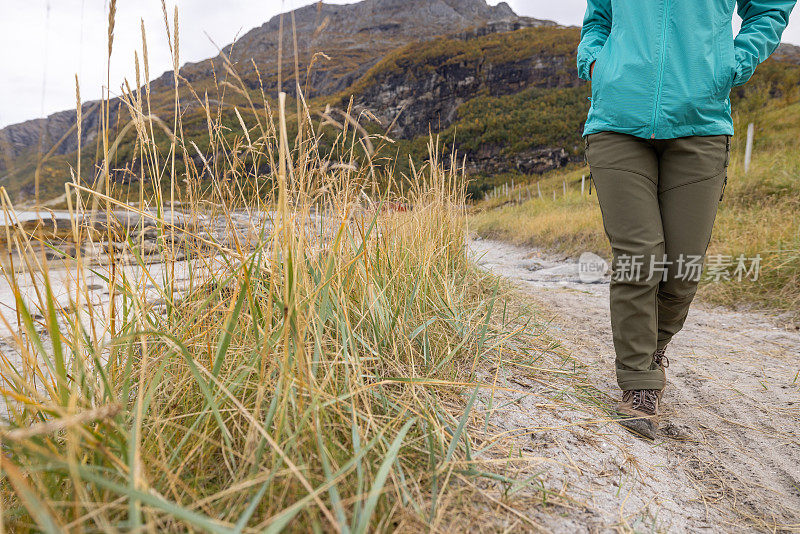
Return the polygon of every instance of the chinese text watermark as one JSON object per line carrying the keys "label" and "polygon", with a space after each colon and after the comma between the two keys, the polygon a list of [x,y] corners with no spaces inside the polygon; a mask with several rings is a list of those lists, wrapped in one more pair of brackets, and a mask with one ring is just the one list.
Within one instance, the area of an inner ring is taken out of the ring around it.
{"label": "chinese text watermark", "polygon": [[[748,257],[743,254],[737,256],[717,254],[708,256],[696,255],[681,255],[676,259],[670,260],[665,254],[661,257],[640,255],[617,255],[615,262],[612,279],[619,281],[636,281],[658,279],[665,281],[672,278],[696,282],[703,280],[711,282],[742,281],[757,281],[760,273],[761,263],[761,256]],[[582,276],[585,268],[587,276],[601,269],[593,258],[584,265],[584,254],[579,263],[579,272]],[[603,277],[604,271],[598,276]]]}

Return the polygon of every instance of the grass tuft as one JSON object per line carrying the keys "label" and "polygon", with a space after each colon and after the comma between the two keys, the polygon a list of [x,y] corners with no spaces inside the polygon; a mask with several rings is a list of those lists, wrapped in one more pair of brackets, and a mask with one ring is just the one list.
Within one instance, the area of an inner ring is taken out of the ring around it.
{"label": "grass tuft", "polygon": [[[300,99],[295,124],[303,126],[302,136],[287,133],[286,95],[249,102],[249,114],[236,109],[240,131],[222,124],[225,87],[245,89],[229,64],[229,75],[216,87],[217,98],[200,97],[176,71],[175,84],[186,83],[207,121],[208,139],[203,149],[183,137],[178,114],[185,91],[175,91],[173,127],[150,111],[149,91],[126,89],[122,99],[132,119],[126,131],[134,135],[138,188],[113,180],[114,140],[104,122],[102,161],[93,177],[73,176],[64,193],[70,212],[68,230],[55,247],[37,221],[36,232],[19,223],[4,190],[6,282],[17,306],[0,317],[13,342],[0,357],[0,389],[4,402],[0,491],[2,520],[16,531],[133,530],[234,532],[313,531],[361,532],[408,528],[441,521],[457,503],[458,481],[479,475],[453,475],[454,466],[470,466],[476,424],[463,398],[476,390],[475,364],[517,335],[496,326],[494,296],[486,293],[486,277],[470,267],[465,250],[465,181],[455,155],[443,161],[433,140],[426,158],[403,183],[403,196],[376,185],[398,182],[392,174],[383,176],[354,148],[365,142],[363,129],[345,124],[334,153],[321,153],[311,113]],[[109,12],[109,51],[113,35],[114,3]],[[177,63],[177,21],[171,46]],[[153,184],[169,184],[169,197]],[[188,164],[176,171],[176,155]],[[170,144],[155,141],[165,131]],[[146,48],[143,52],[145,79],[148,71]]]}

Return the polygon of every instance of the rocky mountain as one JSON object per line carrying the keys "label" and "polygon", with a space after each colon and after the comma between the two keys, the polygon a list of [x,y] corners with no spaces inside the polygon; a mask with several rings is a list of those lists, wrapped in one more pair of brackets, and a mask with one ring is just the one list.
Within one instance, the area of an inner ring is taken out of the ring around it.
{"label": "rocky mountain", "polygon": [[[553,32],[520,32],[515,37],[507,34],[526,28],[537,28],[541,26],[524,21],[516,21],[512,23],[495,24],[431,42],[422,53],[413,45],[388,57],[352,88],[358,106],[373,111],[387,124],[395,122],[394,133],[403,139],[426,135],[431,124],[439,129],[446,128],[457,120],[459,107],[479,94],[498,96],[511,95],[529,87],[551,88],[573,87],[584,84],[578,78],[574,63],[574,33],[560,29]],[[563,36],[562,46],[542,47],[540,39],[544,35]]]}
{"label": "rocky mountain", "polygon": [[[235,43],[222,49],[236,64],[244,79],[255,88],[258,83],[253,62],[257,64],[263,78],[276,85],[281,29],[283,23],[284,76],[283,90],[291,93],[295,91],[293,56],[294,46],[293,26],[297,36],[298,50],[302,66],[306,66],[316,52],[323,52],[332,59],[319,62],[313,73],[310,96],[331,94],[345,89],[364,74],[383,57],[391,51],[415,41],[426,41],[436,36],[456,32],[491,23],[521,20],[505,2],[490,7],[484,0],[365,0],[358,3],[346,5],[335,5],[320,3],[299,8],[287,16],[277,16],[261,26],[250,31]],[[211,60],[185,66],[182,71],[190,80],[211,75]]]}
{"label": "rocky mountain", "polygon": [[[257,65],[263,82],[269,90],[278,86],[280,34],[283,35],[282,87],[290,94],[295,93],[294,66],[294,24],[303,73],[316,52],[323,52],[332,59],[317,61],[310,82],[310,96],[330,95],[348,87],[391,51],[415,41],[424,41],[437,36],[493,23],[521,20],[505,2],[490,7],[484,0],[366,0],[347,5],[334,5],[321,2],[300,8],[288,14],[276,17],[243,35],[238,41],[224,47],[223,51],[237,67],[237,71],[253,90],[260,86],[253,62]],[[32,149],[45,153],[75,125],[76,117],[75,110],[68,110],[0,129],[0,172],[6,171],[16,158]],[[220,56],[199,62],[185,64],[179,72],[190,82],[195,83],[211,80],[223,63]],[[95,103],[84,104],[85,142],[91,141],[96,133],[98,118],[92,111]],[[168,71],[152,82],[153,92],[172,90],[173,71]],[[77,149],[77,139],[73,137],[62,142],[55,153],[64,155]],[[531,21],[540,24],[554,24],[547,21]]]}
{"label": "rocky mountain", "polygon": [[[470,170],[486,182],[499,173],[540,173],[580,158],[580,134],[587,107],[588,86],[577,78],[575,55],[580,30],[558,26],[554,22],[517,16],[505,2],[491,7],[483,0],[365,0],[350,5],[331,5],[320,2],[274,18],[227,45],[217,57],[183,65],[178,73],[195,93],[221,99],[219,81],[225,79],[224,59],[229,58],[247,89],[259,100],[261,89],[273,96],[279,88],[292,95],[300,85],[309,104],[316,109],[348,107],[352,96],[357,111],[368,110],[378,121],[370,131],[381,132],[392,124],[391,135],[398,140],[397,150],[423,159],[428,132],[437,132],[466,156]],[[33,173],[40,154],[54,152],[41,172],[43,187],[62,194],[68,166],[75,165],[78,142],[75,130],[76,114],[72,110],[0,129],[0,184],[19,198],[31,198]],[[772,64],[788,65],[762,69],[770,94],[783,94],[800,82],[798,46],[782,45]],[[97,155],[96,140],[99,124],[97,102],[82,105],[82,163],[88,173]],[[174,73],[167,72],[151,82],[154,113],[171,124]],[[206,129],[198,107],[189,105],[183,108],[184,135],[201,139]],[[122,142],[115,165],[124,171],[133,168],[134,147]],[[118,131],[127,119],[118,100],[111,105],[111,122]],[[223,117],[234,130],[239,128],[236,117]],[[192,101],[192,94],[184,87],[185,102]],[[300,77],[295,77],[295,53]]]}
{"label": "rocky mountain", "polygon": [[778,61],[798,65],[800,65],[800,46],[793,45],[788,43],[781,43],[773,54],[772,58]]}

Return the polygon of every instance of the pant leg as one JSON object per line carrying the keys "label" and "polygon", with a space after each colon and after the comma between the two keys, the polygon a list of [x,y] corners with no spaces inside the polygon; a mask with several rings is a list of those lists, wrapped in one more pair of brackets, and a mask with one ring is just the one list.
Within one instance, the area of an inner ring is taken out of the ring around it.
{"label": "pant leg", "polygon": [[[616,357],[617,384],[624,390],[635,389],[662,389],[665,381],[661,368],[653,369],[652,356],[657,347],[657,294],[660,280],[659,276],[650,276],[651,258],[662,258],[665,250],[658,191],[659,171],[659,157],[653,141],[613,132],[603,132],[587,136],[586,155],[597,192],[606,233],[612,246],[614,275],[610,286],[610,303],[611,321]],[[633,265],[638,262],[638,269]]]}
{"label": "pant leg", "polygon": [[[660,284],[657,295],[658,311],[658,348],[665,346],[683,326],[691,303],[697,290],[699,274],[691,265],[700,265],[706,253],[726,176],[730,145],[730,136],[698,136],[659,141],[657,145],[659,153],[659,200],[665,244],[667,279]],[[688,264],[687,259],[693,260],[693,264]]]}

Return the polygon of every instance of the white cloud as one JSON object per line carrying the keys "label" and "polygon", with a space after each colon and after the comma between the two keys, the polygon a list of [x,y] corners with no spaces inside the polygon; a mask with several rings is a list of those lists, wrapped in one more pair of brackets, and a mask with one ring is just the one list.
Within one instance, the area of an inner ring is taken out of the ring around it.
{"label": "white cloud", "polygon": [[[83,101],[99,98],[106,81],[108,0],[0,0],[2,4],[0,20],[0,48],[3,52],[2,69],[3,75],[0,79],[0,127],[61,110],[75,108],[75,74],[79,77]],[[311,0],[292,1],[268,0],[167,0],[168,18],[172,26],[174,5],[179,7],[179,43],[181,62],[196,61],[216,55],[217,51],[210,38],[220,47],[230,43],[235,37],[264,22],[282,10],[308,4]],[[147,33],[151,79],[172,68],[160,0],[118,0],[111,66],[110,83],[112,94],[117,94],[121,83],[127,77],[132,82],[134,78],[134,50],[142,61],[140,20],[144,21]]]}

